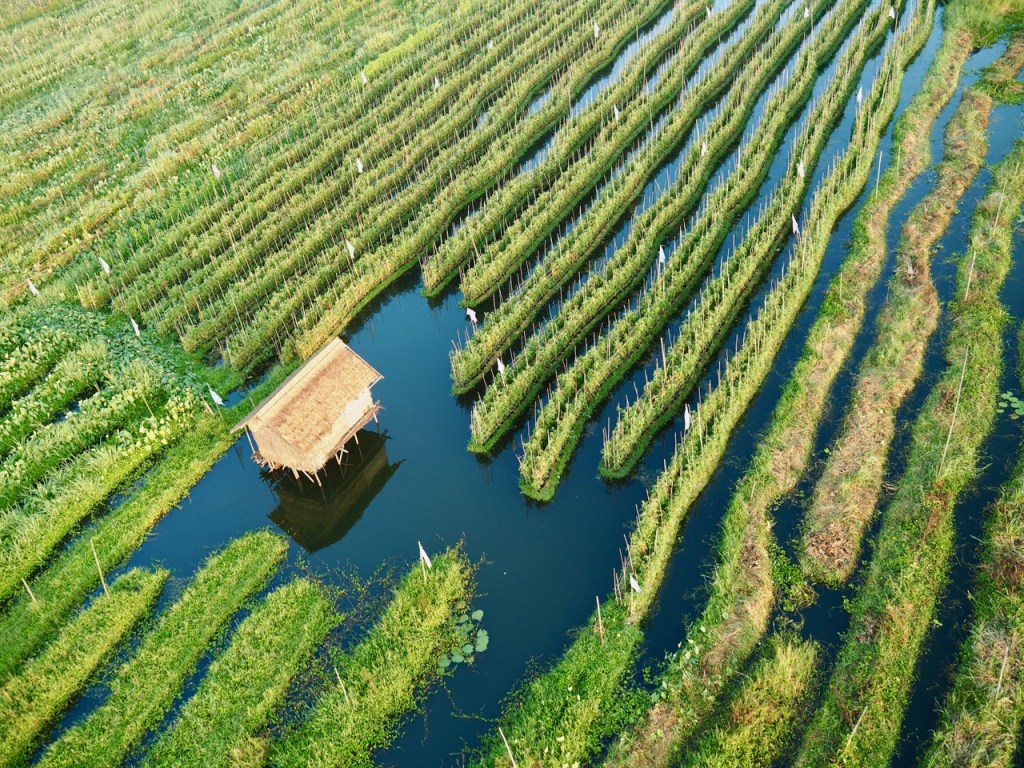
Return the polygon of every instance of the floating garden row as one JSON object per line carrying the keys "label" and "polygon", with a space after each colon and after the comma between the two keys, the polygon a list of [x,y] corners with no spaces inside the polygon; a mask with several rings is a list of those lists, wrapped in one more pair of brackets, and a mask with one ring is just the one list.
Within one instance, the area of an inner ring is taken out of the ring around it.
{"label": "floating garden row", "polygon": [[[688,168],[681,170],[679,187],[668,191],[635,223],[628,239],[601,270],[590,274],[582,288],[563,304],[556,316],[531,338],[501,378],[494,381],[474,407],[471,419],[471,451],[487,451],[508,430],[560,363],[606,314],[642,282],[658,255],[658,244],[666,240],[666,233],[677,230],[689,207],[689,201],[699,200],[707,177],[712,171],[715,162],[742,133],[746,119],[751,114],[759,92],[771,79],[775,70],[785,61],[788,47],[774,38],[768,42],[760,57],[748,61],[718,115],[708,128],[709,141],[689,153],[687,165],[695,166],[692,174]],[[844,28],[855,15],[856,6],[844,6],[823,23]]]}
{"label": "floating garden row", "polygon": [[862,538],[878,504],[890,446],[896,434],[898,412],[923,371],[928,342],[938,325],[941,311],[937,292],[930,278],[930,263],[937,243],[959,207],[960,200],[983,166],[987,147],[986,127],[992,100],[974,89],[966,91],[946,130],[945,151],[933,189],[907,216],[895,256],[895,268],[877,322],[878,334],[861,365],[845,421],[830,450],[805,518],[800,561],[807,576],[834,586],[847,581],[859,559]]}
{"label": "floating garden row", "polygon": [[975,212],[967,251],[960,256],[950,332],[945,346],[946,370],[929,394],[913,425],[907,467],[885,512],[863,585],[850,607],[852,620],[826,690],[824,701],[807,732],[796,764],[815,765],[841,758],[844,765],[876,765],[893,755],[918,661],[948,569],[953,549],[953,511],[959,497],[977,477],[980,448],[994,421],[1002,363],[1002,334],[1008,318],[998,297],[1011,263],[1009,224],[1021,211],[1020,161],[1022,149],[1019,143],[1011,157],[995,169],[992,188]]}
{"label": "floating garden row", "polygon": [[[557,665],[529,684],[504,714],[501,733],[507,737],[514,754],[540,759],[557,744],[572,744],[583,765],[589,750],[596,750],[609,729],[595,726],[618,700],[639,644],[636,625],[647,617],[662,581],[683,519],[723,458],[728,437],[771,366],[771,347],[754,342],[766,334],[785,335],[787,323],[779,316],[786,291],[777,288],[748,335],[748,341],[727,368],[726,382],[747,372],[748,379],[727,394],[723,386],[710,396],[696,415],[695,425],[640,511],[637,528],[630,539],[625,573],[616,597],[606,601]],[[775,597],[769,511],[799,479],[799,471],[786,471],[791,459],[790,432],[798,428],[800,399],[791,397],[781,403],[789,417],[777,420],[728,507],[708,604],[702,616],[691,625],[686,646],[671,669],[679,672],[668,680],[646,725],[613,750],[613,762],[652,765],[665,764],[707,716],[719,692],[743,665],[766,628]],[[864,182],[882,130],[895,107],[898,88],[884,88],[879,77],[875,89],[888,95],[883,101],[866,101],[868,130],[855,132],[853,154],[862,157],[858,176],[849,178],[843,165],[829,175],[833,186],[845,187],[846,205]],[[843,203],[818,194],[800,250],[814,250],[819,260]],[[901,37],[886,61],[895,78],[923,44],[935,5],[930,5],[913,23],[911,38]],[[793,318],[801,305],[797,297],[785,301],[785,317]],[[495,735],[490,742],[495,762],[500,765],[500,740]],[[564,683],[582,686],[579,700],[566,692]],[[807,270],[797,267],[787,273],[808,282]],[[636,580],[640,593],[627,586],[630,574]],[[824,218],[817,227],[811,220],[819,211]],[[551,751],[552,763],[563,756],[559,751]]]}
{"label": "floating garden row", "polygon": [[[1003,487],[999,500],[989,512],[985,530],[984,555],[976,585],[971,591],[974,602],[973,622],[962,652],[959,666],[944,709],[943,723],[934,735],[928,762],[932,766],[950,766],[966,762],[995,765],[1010,765],[1018,748],[1018,736],[1024,713],[1024,672],[1021,653],[1024,640],[1024,597],[1021,561],[1024,500],[1024,457],[1023,453],[1012,476]],[[1024,343],[1024,332],[1019,340]]]}
{"label": "floating garden row", "polygon": [[[493,367],[498,356],[510,347],[530,326],[531,322],[581,269],[601,245],[621,214],[643,189],[649,178],[679,141],[693,129],[694,121],[718,99],[727,85],[734,101],[745,102],[734,82],[749,60],[758,39],[763,42],[755,57],[760,75],[767,78],[772,61],[781,61],[784,51],[764,40],[785,4],[769,3],[757,16],[749,29],[740,29],[732,36],[737,39],[684,97],[665,125],[603,192],[569,234],[548,251],[530,275],[486,321],[484,325],[463,348],[451,355],[453,388],[459,394],[470,390]],[[696,138],[682,149],[683,159],[674,184],[687,186],[688,194],[662,195],[657,203],[644,212],[637,227],[654,220],[668,197],[682,198],[676,205],[693,204],[698,195],[692,190],[703,186],[714,165],[714,156],[699,156]],[[713,134],[709,128],[702,132],[715,138],[715,148],[727,144],[727,138]],[[792,41],[800,37],[777,30],[768,40],[778,40],[781,34]]]}
{"label": "floating garden row", "polygon": [[[358,89],[349,84],[358,72],[358,59],[353,61],[344,47],[331,45],[332,54],[322,61],[323,69],[318,79],[310,81],[308,67],[296,66],[277,69],[272,76],[253,71],[251,87],[239,89],[233,80],[243,75],[237,66],[206,69],[190,64],[185,68],[189,76],[182,84],[180,67],[163,73],[168,79],[167,90],[174,94],[173,101],[161,91],[162,108],[140,116],[137,109],[124,111],[113,105],[115,123],[125,120],[131,123],[144,119],[149,130],[162,134],[150,140],[176,150],[150,169],[160,173],[159,189],[154,187],[154,175],[127,170],[122,174],[127,184],[111,185],[102,200],[120,196],[121,216],[102,241],[100,254],[121,271],[125,259],[146,247],[156,216],[166,225],[169,217],[190,222],[198,233],[209,229],[216,206],[203,204],[226,201],[229,187],[214,182],[207,163],[197,163],[196,154],[212,156],[227,168],[226,150],[221,142],[211,141],[210,131],[227,128],[239,140],[260,139],[260,132],[252,127],[264,124],[263,135],[278,126],[266,121],[266,102],[251,91],[258,87],[296,119],[283,121],[284,129],[269,139],[259,153],[267,158],[265,163],[256,162],[238,172],[257,177],[289,153],[275,152],[282,142],[297,138],[298,128],[314,126],[319,108],[335,111],[345,98],[359,109],[357,113],[363,121],[373,124],[363,96],[377,92],[376,85]],[[324,29],[311,31],[329,36],[367,38],[363,30],[376,28],[381,50],[400,40],[411,21],[401,13],[389,12],[380,5],[364,11],[347,9],[340,18],[328,15]],[[200,61],[218,60],[231,46],[235,36],[228,34],[226,39],[214,34],[208,44],[191,53]],[[276,41],[273,24],[268,27],[257,24],[246,33],[293,46],[278,58],[287,59],[295,54],[294,41]],[[72,234],[91,243],[97,228],[104,229],[104,222],[89,214],[90,224],[83,223],[79,233],[72,224]],[[70,249],[74,252],[82,252],[82,244],[58,238],[35,250],[50,251]],[[196,82],[201,95],[219,101],[219,108],[196,111]],[[376,38],[352,40],[354,49],[365,46],[372,52],[378,42]],[[396,71],[397,82],[404,83],[411,79],[401,66]],[[167,114],[181,115],[180,124],[165,124]],[[122,165],[123,153],[105,163],[106,167]],[[165,238],[172,249],[181,243],[164,231]],[[181,152],[178,148],[186,140],[194,144],[190,152]],[[246,127],[242,134],[231,122],[238,117]],[[96,258],[89,258],[87,274],[96,269]],[[93,198],[83,215],[102,201]],[[361,17],[361,24],[352,24],[352,13]],[[106,250],[110,242],[118,249],[116,254]],[[157,100],[148,92],[147,106]],[[258,20],[247,16],[242,21],[250,23]],[[212,71],[221,79],[210,82]],[[81,144],[94,144],[82,138]],[[182,109],[182,102],[187,102],[188,109]],[[475,31],[486,26],[480,22]],[[64,183],[73,192],[75,186]],[[75,217],[81,209],[75,205]],[[62,263],[70,257],[56,259]]]}
{"label": "floating garden row", "polygon": [[[531,170],[520,172],[487,197],[476,212],[466,215],[463,226],[442,242],[435,252],[422,260],[424,291],[428,296],[438,295],[479,250],[480,243],[488,243],[562,173],[585,146],[606,134],[610,127],[608,113],[632,103],[650,81],[651,73],[683,56],[689,57],[708,27],[704,4],[695,2],[672,8],[670,25],[625,66],[618,80],[596,98],[593,104],[566,119],[556,130],[543,161]],[[684,39],[687,43],[684,50],[681,43]]]}
{"label": "floating garden row", "polygon": [[[594,192],[602,202],[617,189],[613,182],[595,193],[595,188],[635,143],[651,149],[637,153],[635,162],[615,172],[630,176],[629,195],[617,194],[615,211],[624,212],[642,190],[647,176],[658,167],[693,125],[693,116],[704,110],[729,82],[724,75],[702,81],[699,92],[674,111],[668,124],[650,137],[650,128],[678,100],[687,81],[722,35],[734,28],[753,6],[753,2],[734,3],[701,24],[664,71],[653,91],[643,91],[633,100],[610,105],[615,112],[604,117],[610,122],[594,141],[578,149],[566,163],[552,151],[544,166],[554,166],[551,180],[543,190],[529,190],[530,201],[517,216],[503,215],[504,227],[483,245],[460,281],[464,301],[475,306],[495,292],[556,230],[560,222]],[[735,71],[733,63],[743,60],[767,35],[785,4],[780,1],[764,5],[751,26],[726,51],[720,73]],[[604,205],[601,218],[609,228],[620,218]],[[533,178],[545,170],[543,165],[526,178]],[[584,217],[577,226],[594,221],[593,217]],[[633,170],[639,162],[645,171]],[[600,242],[599,232],[591,233]]]}
{"label": "floating garden row", "polygon": [[[817,75],[817,62],[827,61],[843,40],[841,34],[819,41],[823,50],[808,48],[799,56],[792,79],[769,99],[756,131],[737,159],[736,171],[706,197],[703,212],[675,249],[686,256],[666,262],[639,300],[637,308],[616,319],[610,332],[600,335],[558,380],[555,390],[536,419],[533,433],[523,449],[521,484],[529,497],[550,497],[583,432],[584,424],[625,374],[639,361],[690,295],[700,275],[709,269],[735,218],[715,216],[716,211],[740,211],[762,182],[791,120],[811,94]],[[621,476],[624,463],[612,460],[622,448],[615,436],[624,423],[638,436],[652,433],[655,422],[669,419],[691,388],[771,262],[771,249],[789,228],[792,212],[798,210],[810,181],[799,174],[804,165],[815,166],[873,48],[881,43],[888,25],[887,15],[881,12],[864,24],[865,34],[857,34],[838,63],[835,78],[811,110],[794,145],[782,192],[774,196],[745,236],[739,252],[726,261],[719,276],[708,283],[653,380],[646,385],[641,404],[622,413],[608,441],[602,470],[608,475]],[[640,454],[635,444],[626,441],[625,456]],[[673,385],[665,387],[670,374]]]}
{"label": "floating garden row", "polygon": [[[227,339],[231,362],[244,369],[257,368],[275,348],[282,348],[290,332],[304,337],[297,342],[298,354],[303,355],[316,341],[334,334],[349,321],[354,313],[406,271],[417,264],[422,254],[447,228],[462,206],[450,204],[455,195],[469,194],[466,203],[481,194],[528,150],[529,146],[556,121],[550,118],[552,109],[568,111],[572,90],[560,88],[553,91],[551,99],[519,129],[512,128],[502,134],[500,142],[488,146],[480,164],[474,166],[469,179],[450,177],[456,188],[438,194],[439,203],[421,220],[412,222],[413,232],[401,232],[392,243],[376,251],[365,252],[353,247],[358,254],[349,267],[339,271],[338,264],[348,263],[347,242],[318,255],[316,266],[295,289],[274,295],[269,304],[258,311],[251,326],[241,329]],[[590,57],[588,67],[573,71],[574,80],[582,86],[607,58]],[[450,172],[441,169],[434,181],[443,182]]]}

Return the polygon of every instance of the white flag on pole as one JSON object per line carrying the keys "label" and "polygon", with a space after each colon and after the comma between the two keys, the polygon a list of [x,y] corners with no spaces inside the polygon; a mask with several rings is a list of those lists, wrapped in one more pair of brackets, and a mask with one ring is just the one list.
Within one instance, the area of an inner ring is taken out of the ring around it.
{"label": "white flag on pole", "polygon": [[706,155],[708,150],[708,146],[706,141],[704,141],[703,143],[702,141],[701,154],[701,158],[702,158]]}
{"label": "white flag on pole", "polygon": [[500,356],[497,359],[497,368],[500,375],[504,376],[505,370],[505,366]]}
{"label": "white flag on pole", "polygon": [[472,324],[472,325],[476,326],[478,321],[477,315],[475,311],[471,308],[467,308],[466,313],[467,317]]}
{"label": "white flag on pole", "polygon": [[798,165],[798,174],[800,179],[804,179],[805,175],[805,169],[804,162],[801,160]]}
{"label": "white flag on pole", "polygon": [[599,24],[595,20],[594,25],[594,37],[596,41],[599,38],[600,30]]}
{"label": "white flag on pole", "polygon": [[347,238],[345,240],[347,249],[349,254],[350,260],[354,260],[355,248],[353,243]]}
{"label": "white flag on pole", "polygon": [[134,319],[135,318],[129,317],[134,332],[137,337],[141,337],[140,329],[137,323]]}
{"label": "white flag on pole", "polygon": [[891,6],[890,5],[889,14],[889,18],[895,20],[896,18],[896,12],[895,7]]}
{"label": "white flag on pole", "polygon": [[690,408],[687,403],[684,407],[684,434],[689,432],[691,428],[692,424],[692,416]]}
{"label": "white flag on pole", "polygon": [[37,296],[40,294],[38,289],[31,279],[27,280],[28,287],[30,291],[33,296]]}
{"label": "white flag on pole", "polygon": [[614,118],[616,122],[617,121],[618,121],[620,117],[620,111],[617,106],[618,105],[613,105]]}
{"label": "white flag on pole", "polygon": [[211,386],[208,383],[208,388],[209,394],[213,402],[219,407],[224,405],[224,402],[217,392],[213,390]]}
{"label": "white flag on pole", "polygon": [[863,98],[863,86],[860,86],[858,90],[857,97],[857,103],[859,107],[862,104]]}
{"label": "white flag on pole", "polygon": [[219,180],[221,177],[221,172],[219,168],[216,163],[212,163],[211,166],[213,174],[216,180]]}
{"label": "white flag on pole", "polygon": [[797,220],[796,219],[794,214],[792,217],[792,229],[794,235],[799,235],[800,232]]}
{"label": "white flag on pole", "polygon": [[804,19],[808,19],[810,16],[810,12],[809,7],[805,7],[803,15]]}
{"label": "white flag on pole", "polygon": [[666,263],[666,256],[663,245],[659,245],[659,263],[663,265]]}
{"label": "white flag on pole", "polygon": [[435,90],[439,89],[440,87],[440,83],[439,78],[435,75],[434,77],[433,86]]}
{"label": "white flag on pole", "polygon": [[109,274],[111,273],[111,269],[109,264],[100,256],[97,256],[99,262],[102,269],[104,273]]}
{"label": "white flag on pole", "polygon": [[432,568],[432,562],[426,551],[421,543],[417,541],[419,550],[419,558],[421,562],[423,562],[428,569]]}
{"label": "white flag on pole", "polygon": [[356,165],[358,173],[361,174],[363,173],[364,169],[363,163],[361,159],[357,157],[356,160]]}
{"label": "white flag on pole", "polygon": [[712,9],[710,5],[706,8],[707,13],[707,17],[710,19],[712,15]]}
{"label": "white flag on pole", "polygon": [[494,46],[494,42],[493,40],[489,40],[487,46],[488,50],[492,50]]}
{"label": "white flag on pole", "polygon": [[364,69],[362,72],[361,70],[361,80],[363,85],[367,85],[368,83],[368,79]]}
{"label": "white flag on pole", "polygon": [[641,589],[640,585],[633,574],[631,574],[629,579],[632,590],[637,593],[642,593],[642,589]]}

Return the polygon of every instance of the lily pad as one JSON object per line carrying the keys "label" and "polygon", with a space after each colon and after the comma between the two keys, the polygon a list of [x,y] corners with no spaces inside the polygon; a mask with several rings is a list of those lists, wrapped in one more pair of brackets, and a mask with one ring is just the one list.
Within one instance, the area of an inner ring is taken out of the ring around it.
{"label": "lily pad", "polygon": [[482,620],[484,613],[482,609],[478,609],[472,612],[472,619],[478,622]]}
{"label": "lily pad", "polygon": [[476,639],[475,649],[478,653],[481,652],[486,651],[489,643],[489,636],[485,631],[481,630]]}

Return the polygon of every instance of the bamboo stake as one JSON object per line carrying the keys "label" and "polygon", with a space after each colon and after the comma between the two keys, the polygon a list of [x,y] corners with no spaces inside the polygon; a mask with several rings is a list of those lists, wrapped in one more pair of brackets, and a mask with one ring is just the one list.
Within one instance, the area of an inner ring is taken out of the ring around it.
{"label": "bamboo stake", "polygon": [[27,592],[33,604],[37,604],[38,602],[33,592],[24,577],[22,577],[21,581]]}
{"label": "bamboo stake", "polygon": [[500,725],[498,729],[510,759],[512,763],[513,768],[518,768],[518,767],[509,744]]}
{"label": "bamboo stake", "polygon": [[109,596],[108,586],[98,557],[94,543],[94,540],[90,540],[90,545],[95,562],[100,578],[103,589],[106,596]]}
{"label": "bamboo stake", "polygon": [[965,352],[964,362],[953,413],[949,430],[942,457],[940,463],[939,472],[943,468],[950,443],[956,419],[963,386],[968,358],[969,348]]}
{"label": "bamboo stake", "polygon": [[1004,676],[1006,666],[1008,659],[1008,655],[1010,648],[1009,642],[1007,644],[1001,666],[1000,673],[997,685],[996,696],[996,700],[999,697]]}
{"label": "bamboo stake", "polygon": [[841,754],[841,756],[845,754],[848,749],[867,710],[867,706],[864,707],[847,741]]}
{"label": "bamboo stake", "polygon": [[598,628],[602,645],[603,647],[605,643],[605,634],[602,617],[600,601],[599,597],[595,596],[597,607]]}
{"label": "bamboo stake", "polygon": [[347,705],[351,705],[351,701],[344,683],[340,676],[340,674],[335,666],[333,668],[338,681],[343,693]]}

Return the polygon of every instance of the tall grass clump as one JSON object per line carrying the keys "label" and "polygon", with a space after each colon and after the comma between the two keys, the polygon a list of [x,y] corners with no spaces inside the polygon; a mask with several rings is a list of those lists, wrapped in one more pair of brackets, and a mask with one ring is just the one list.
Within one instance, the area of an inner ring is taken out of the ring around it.
{"label": "tall grass clump", "polygon": [[211,665],[194,696],[187,702],[171,728],[157,741],[144,764],[148,766],[171,766],[190,765],[228,768],[266,754],[266,743],[259,732],[267,725],[282,702],[289,684],[301,667],[340,619],[331,602],[317,585],[305,579],[297,579],[272,592],[240,625],[231,638],[230,645]]}
{"label": "tall grass clump", "polygon": [[264,587],[286,552],[286,542],[269,532],[256,532],[236,539],[206,561],[179,599],[161,614],[152,630],[146,633],[132,655],[113,675],[108,698],[81,723],[64,732],[61,737],[50,745],[40,762],[40,766],[106,766],[122,762],[142,741],[147,732],[158,725],[210,643],[245,601]]}
{"label": "tall grass clump", "polygon": [[440,658],[457,649],[461,642],[456,626],[458,616],[467,611],[472,589],[473,571],[460,546],[434,558],[429,570],[419,563],[402,579],[382,617],[359,644],[349,652],[334,656],[338,685],[322,692],[308,717],[271,747],[270,764],[277,766],[337,766],[347,768],[372,765],[371,752],[390,743],[395,736],[400,718],[415,707],[423,694],[423,686],[443,673]]}

